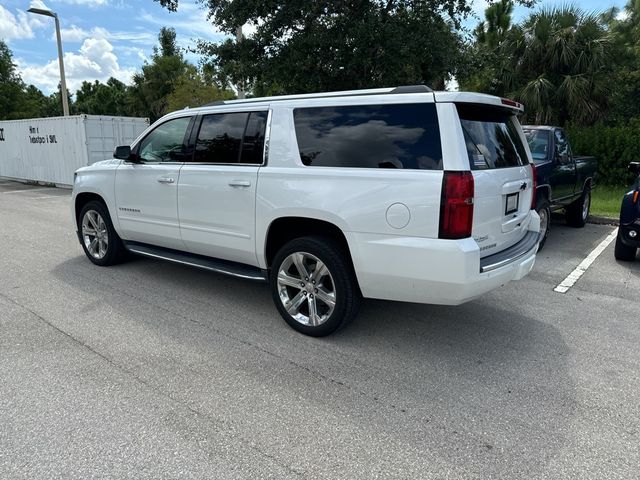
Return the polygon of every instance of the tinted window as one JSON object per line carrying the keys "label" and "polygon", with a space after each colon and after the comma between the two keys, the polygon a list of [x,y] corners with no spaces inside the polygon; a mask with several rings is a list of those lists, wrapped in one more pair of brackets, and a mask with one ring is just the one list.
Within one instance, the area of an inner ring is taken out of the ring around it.
{"label": "tinted window", "polygon": [[243,136],[249,115],[248,113],[225,113],[219,114],[205,115],[202,120],[196,143],[195,157],[194,161],[208,163],[238,163],[240,158],[240,151]]}
{"label": "tinted window", "polygon": [[523,129],[532,154],[533,159],[535,163],[543,163],[549,160],[550,137],[550,133],[548,130],[528,129]]}
{"label": "tinted window", "polygon": [[324,166],[378,168],[442,169],[442,156],[439,131],[436,112],[434,104],[398,104],[394,105],[376,105],[309,108],[294,109],[295,128],[301,160],[306,166]]}
{"label": "tinted window", "polygon": [[160,125],[155,129],[141,141],[138,151],[138,155],[142,161],[153,162],[181,162],[185,161],[186,147],[185,136],[191,117],[184,117],[168,121]]}
{"label": "tinted window", "polygon": [[241,163],[254,164],[261,164],[263,161],[264,139],[266,127],[267,115],[266,111],[254,112],[250,114],[245,133],[243,139],[242,146]]}
{"label": "tinted window", "polygon": [[529,163],[525,147],[518,133],[517,122],[515,115],[504,109],[484,105],[468,104],[456,104],[458,112],[460,118],[470,163],[471,169],[491,169],[512,167],[525,165]]}

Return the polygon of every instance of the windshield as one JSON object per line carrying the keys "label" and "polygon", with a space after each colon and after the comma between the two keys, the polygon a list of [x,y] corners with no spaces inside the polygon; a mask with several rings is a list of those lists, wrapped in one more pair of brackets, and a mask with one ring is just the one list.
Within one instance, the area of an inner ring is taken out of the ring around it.
{"label": "windshield", "polygon": [[524,128],[523,130],[527,139],[534,163],[538,164],[548,161],[548,156],[550,141],[550,131],[547,130],[531,129]]}
{"label": "windshield", "polygon": [[514,114],[504,109],[481,104],[456,104],[463,131],[471,168],[475,170],[480,169],[493,169],[506,168],[527,165],[529,162],[525,147],[520,137],[517,118]]}

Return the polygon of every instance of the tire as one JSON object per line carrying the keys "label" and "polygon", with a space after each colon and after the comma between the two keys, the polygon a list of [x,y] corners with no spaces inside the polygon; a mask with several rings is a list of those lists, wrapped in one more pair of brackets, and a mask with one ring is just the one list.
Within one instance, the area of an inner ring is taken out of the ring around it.
{"label": "tire", "polygon": [[624,261],[634,261],[636,257],[636,253],[637,249],[633,247],[624,244],[621,239],[620,233],[618,233],[615,244],[614,255],[617,260]]}
{"label": "tire", "polygon": [[551,222],[551,211],[549,202],[545,197],[541,197],[537,199],[536,210],[540,217],[540,239],[538,251],[542,249],[545,243],[548,236],[549,231]]}
{"label": "tire", "polygon": [[309,236],[292,240],[283,246],[276,254],[269,275],[269,281],[273,299],[280,314],[291,327],[299,332],[310,336],[319,337],[328,335],[350,322],[357,314],[361,301],[361,295],[351,262],[343,247],[331,238],[319,236]]}
{"label": "tire", "polygon": [[589,215],[591,200],[591,190],[589,186],[584,188],[584,189],[582,194],[578,200],[571,204],[566,209],[566,220],[568,225],[577,228],[581,228],[585,226]]}
{"label": "tire", "polygon": [[[126,250],[120,238],[114,228],[107,208],[104,203],[97,201],[90,201],[82,208],[78,217],[78,231],[80,232],[81,242],[84,252],[92,263],[101,266],[109,266],[122,262],[126,256]],[[97,231],[98,235],[91,233]]]}

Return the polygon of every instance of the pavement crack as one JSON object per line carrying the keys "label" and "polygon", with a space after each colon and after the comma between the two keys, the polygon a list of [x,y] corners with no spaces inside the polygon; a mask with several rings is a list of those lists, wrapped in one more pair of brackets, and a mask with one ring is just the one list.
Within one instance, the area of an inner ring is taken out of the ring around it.
{"label": "pavement crack", "polygon": [[[213,424],[216,428],[220,428],[219,423],[206,414],[196,409],[184,401],[158,388],[150,382],[142,378],[134,372],[117,363],[112,359],[94,348],[80,339],[65,331],[32,309],[1,292],[0,297],[10,303],[27,312],[52,329],[65,337],[74,343],[82,347],[106,362],[112,367],[128,376],[132,377],[135,381],[162,397],[174,403],[178,404],[197,417],[210,424]],[[247,447],[260,455],[270,460],[291,474],[303,479],[308,477],[302,472],[298,471],[289,465],[283,463],[272,454],[264,451],[253,442],[251,442],[241,436],[236,436],[236,438]]]}
{"label": "pavement crack", "polygon": [[[287,357],[280,355],[249,341],[226,332],[208,323],[204,323],[188,316],[177,310],[171,309],[157,303],[150,302],[142,296],[135,295],[125,289],[120,288],[116,285],[98,279],[92,276],[79,275],[89,281],[97,283],[139,302],[145,304],[188,322],[193,323],[201,327],[209,330],[220,336],[244,346],[287,363],[294,368],[301,370],[319,381],[335,385],[369,398],[382,407],[395,412],[399,411],[405,414],[407,409],[381,400],[377,395],[354,387],[351,385],[342,381],[331,377],[293,360]],[[111,280],[116,280],[112,276]]]}

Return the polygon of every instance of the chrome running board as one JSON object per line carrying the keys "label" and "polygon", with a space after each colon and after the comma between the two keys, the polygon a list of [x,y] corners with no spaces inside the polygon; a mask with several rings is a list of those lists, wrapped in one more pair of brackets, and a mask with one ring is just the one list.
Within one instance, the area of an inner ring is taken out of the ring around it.
{"label": "chrome running board", "polygon": [[163,260],[203,269],[236,277],[257,281],[267,281],[266,274],[259,268],[235,262],[183,252],[171,249],[144,244],[136,242],[124,241],[125,248],[132,253],[139,255]]}

